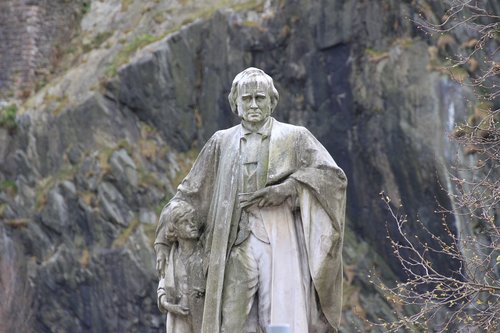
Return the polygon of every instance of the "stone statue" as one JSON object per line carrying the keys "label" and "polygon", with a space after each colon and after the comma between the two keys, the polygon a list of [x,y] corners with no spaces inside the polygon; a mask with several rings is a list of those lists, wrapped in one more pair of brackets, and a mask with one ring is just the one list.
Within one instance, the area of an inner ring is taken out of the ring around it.
{"label": "stone statue", "polygon": [[[216,132],[203,148],[189,173],[180,185],[170,205],[179,202],[188,202],[206,222],[205,231],[200,241],[204,249],[206,280],[206,293],[201,332],[208,333],[264,332],[269,324],[288,324],[292,333],[311,333],[336,332],[340,321],[342,289],[342,250],[345,208],[346,177],[327,151],[307,129],[279,122],[271,117],[280,97],[270,77],[258,68],[249,68],[235,76],[229,96],[230,107],[241,119],[241,125]],[[171,244],[163,231],[168,225],[168,204],[160,217],[155,245],[159,273],[170,264],[169,254]]]}
{"label": "stone statue", "polygon": [[187,203],[182,201],[173,202],[165,208],[163,217],[167,219],[164,237],[170,244],[168,265],[163,266],[158,287],[158,306],[161,311],[167,313],[166,328],[166,333],[187,333],[200,332],[202,319],[205,288],[205,282],[202,259],[202,249],[199,241],[201,224],[196,219],[193,207]]}

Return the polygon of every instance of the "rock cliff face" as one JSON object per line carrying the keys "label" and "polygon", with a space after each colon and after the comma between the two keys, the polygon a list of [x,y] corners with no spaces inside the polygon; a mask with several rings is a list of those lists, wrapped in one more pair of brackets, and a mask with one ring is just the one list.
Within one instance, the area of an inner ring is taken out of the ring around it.
{"label": "rock cliff face", "polygon": [[[286,122],[306,126],[326,147],[349,177],[346,241],[345,246],[346,272],[343,332],[372,331],[362,319],[391,318],[392,308],[368,281],[367,272],[375,266],[389,282],[402,275],[386,240],[388,215],[378,194],[384,189],[410,218],[417,216],[433,231],[440,225],[440,217],[433,214],[437,199],[446,206],[450,202],[437,181],[446,184],[446,168],[452,158],[447,136],[457,120],[466,116],[467,109],[462,88],[444,75],[432,70],[429,43],[409,20],[421,9],[415,2],[394,0],[361,1],[239,1],[229,6],[224,0],[206,4],[207,8],[190,1],[168,2],[111,1],[107,3],[94,0],[81,21],[81,43],[89,48],[68,71],[64,70],[26,102],[17,117],[15,129],[0,128],[0,215],[2,236],[0,245],[24,260],[10,266],[31,283],[18,285],[13,278],[1,280],[24,297],[10,300],[23,308],[30,320],[21,319],[27,332],[159,332],[164,322],[156,307],[156,284],[152,243],[156,220],[163,204],[171,197],[205,141],[217,130],[236,123],[226,100],[234,74],[251,65],[261,68],[272,76],[281,95],[275,117]],[[434,260],[445,270],[453,268],[453,263]],[[11,81],[0,76],[0,84],[11,85]],[[8,313],[1,304],[0,317]],[[109,26],[98,19],[109,17]],[[61,9],[70,6],[61,1]]]}

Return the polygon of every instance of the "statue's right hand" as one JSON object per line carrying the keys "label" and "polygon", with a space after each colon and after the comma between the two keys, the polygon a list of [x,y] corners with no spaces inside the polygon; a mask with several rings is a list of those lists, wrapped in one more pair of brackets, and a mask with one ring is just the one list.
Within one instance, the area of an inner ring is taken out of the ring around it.
{"label": "statue's right hand", "polygon": [[185,316],[189,314],[189,308],[176,304],[169,303],[166,298],[167,297],[162,297],[161,296],[160,301],[161,310],[167,311],[177,315]]}
{"label": "statue's right hand", "polygon": [[168,306],[166,306],[167,311],[177,315],[186,316],[189,314],[189,308],[176,304],[168,304]]}
{"label": "statue's right hand", "polygon": [[165,272],[165,268],[167,263],[168,253],[168,248],[166,245],[160,244],[156,244],[155,246],[156,258],[156,268],[158,275],[160,278],[164,276]]}

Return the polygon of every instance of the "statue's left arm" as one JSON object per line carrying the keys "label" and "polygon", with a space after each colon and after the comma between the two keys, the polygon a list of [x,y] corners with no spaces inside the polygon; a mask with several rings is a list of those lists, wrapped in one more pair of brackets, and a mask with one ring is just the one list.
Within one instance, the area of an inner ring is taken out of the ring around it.
{"label": "statue's left arm", "polygon": [[[300,194],[303,189],[311,191],[329,213],[339,210],[336,206],[335,202],[343,198],[347,184],[347,180],[345,174],[337,165],[329,153],[313,135],[306,129],[302,127],[294,127],[293,138],[293,146],[287,147],[289,154],[295,154],[293,158],[295,162],[288,175],[275,183],[255,192],[253,195],[241,201],[242,207],[250,206],[256,203],[259,207],[270,206],[277,206],[284,202],[288,197],[295,197]],[[336,230],[340,230],[342,226],[336,226]]]}
{"label": "statue's left arm", "polygon": [[[333,219],[339,210],[344,208],[342,204],[345,200],[346,189],[347,185],[347,179],[343,170],[339,168],[329,153],[317,139],[306,129],[303,127],[300,133],[298,142],[296,144],[297,148],[296,155],[298,167],[288,178],[295,180],[299,185],[298,190],[303,189],[309,190]],[[343,226],[335,226],[339,230],[343,230]]]}
{"label": "statue's left arm", "polygon": [[345,219],[346,195],[347,180],[345,174],[337,165],[327,151],[311,133],[304,129],[301,133],[300,139],[301,145],[297,152],[297,157],[299,166],[289,177],[297,182],[297,198],[307,251],[310,274],[321,306],[321,310],[332,327],[338,330],[342,307],[342,250]]}

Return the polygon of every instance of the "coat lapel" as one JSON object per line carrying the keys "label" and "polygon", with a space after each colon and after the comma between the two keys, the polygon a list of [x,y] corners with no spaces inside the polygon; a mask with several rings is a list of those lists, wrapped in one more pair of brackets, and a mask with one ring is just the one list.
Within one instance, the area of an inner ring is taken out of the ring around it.
{"label": "coat lapel", "polygon": [[[292,135],[295,133],[293,126],[287,126],[274,119],[273,120],[269,146],[268,172],[266,185],[271,185],[279,182],[291,174],[296,168],[296,145],[297,143],[295,139],[297,135]],[[286,126],[286,135],[283,135],[285,127]]]}

